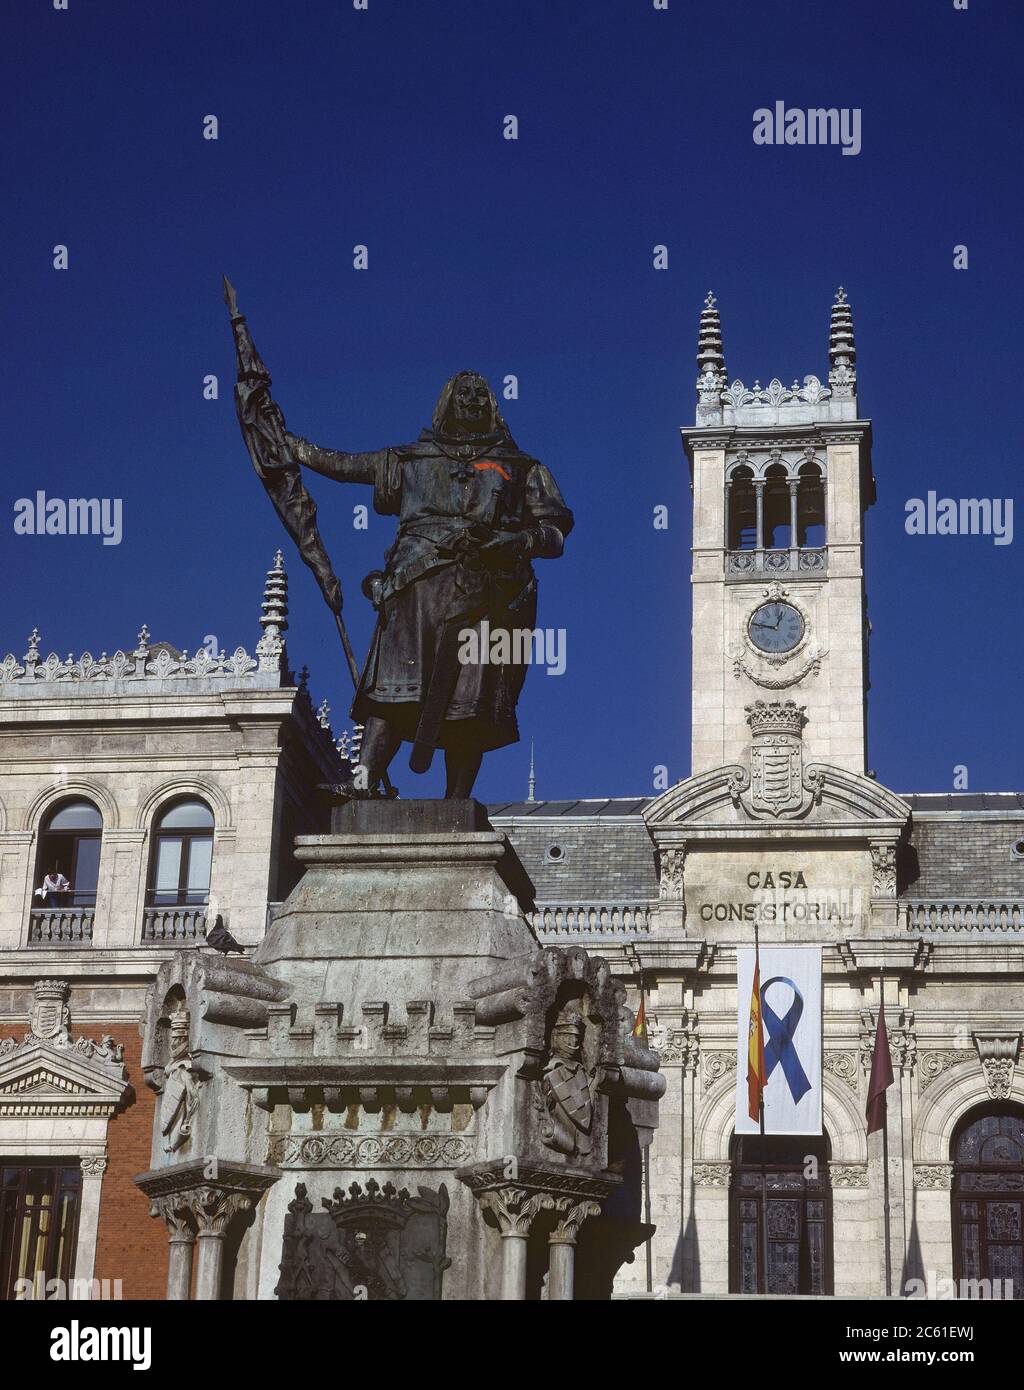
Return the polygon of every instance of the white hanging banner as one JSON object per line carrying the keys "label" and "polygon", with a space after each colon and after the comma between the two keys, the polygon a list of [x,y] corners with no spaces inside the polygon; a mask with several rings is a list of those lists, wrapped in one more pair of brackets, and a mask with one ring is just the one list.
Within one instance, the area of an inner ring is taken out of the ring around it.
{"label": "white hanging banner", "polygon": [[[765,946],[760,948],[760,995],[764,1037],[766,1081],[764,1092],[765,1133],[771,1135],[818,1135],[822,1133],[822,1023],[820,946],[783,947]],[[748,1051],[755,958],[753,946],[737,949],[737,1014],[736,1133],[759,1134],[759,1121],[748,1110]]]}

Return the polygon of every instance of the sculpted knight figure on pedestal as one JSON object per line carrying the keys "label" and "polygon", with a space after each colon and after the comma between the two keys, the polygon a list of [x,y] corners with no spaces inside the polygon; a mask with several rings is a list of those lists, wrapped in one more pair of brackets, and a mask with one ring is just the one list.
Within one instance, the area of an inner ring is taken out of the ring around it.
{"label": "sculpted knight figure on pedestal", "polygon": [[574,519],[548,469],[516,446],[487,382],[473,371],[458,372],[443,388],[430,423],[415,442],[354,454],[318,446],[288,431],[270,392],[270,380],[227,285],[239,370],[236,400],[243,433],[257,472],[336,615],[341,609],[340,589],[315,527],[316,508],[301,482],[302,465],[336,481],[372,485],[375,512],[399,517],[398,536],[387,553],[384,570],[368,576],[363,587],[379,614],[376,629],[357,686],[351,717],[365,726],[356,776],[337,790],[348,796],[373,794],[403,741],[414,743],[410,767],[425,772],[437,747],[445,751],[448,797],[469,798],[485,752],[517,741],[516,705],[525,677],[525,664],[460,660],[460,647],[487,653],[488,641],[464,642],[468,631],[512,632],[535,627],[536,583],[531,560],[559,557]]}

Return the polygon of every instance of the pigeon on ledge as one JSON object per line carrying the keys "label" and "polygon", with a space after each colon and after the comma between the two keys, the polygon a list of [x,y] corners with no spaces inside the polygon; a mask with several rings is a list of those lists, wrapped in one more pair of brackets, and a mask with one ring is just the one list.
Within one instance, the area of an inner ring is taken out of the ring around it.
{"label": "pigeon on ledge", "polygon": [[226,955],[235,952],[244,955],[245,951],[225,927],[219,913],[214,924],[208,931],[206,937],[206,943],[217,951]]}

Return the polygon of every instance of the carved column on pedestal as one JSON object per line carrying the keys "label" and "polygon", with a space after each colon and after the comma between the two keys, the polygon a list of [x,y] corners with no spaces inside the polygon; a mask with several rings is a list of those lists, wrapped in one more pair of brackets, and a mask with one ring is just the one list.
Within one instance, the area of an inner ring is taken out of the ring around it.
{"label": "carved column on pedestal", "polygon": [[157,1198],[152,1204],[151,1215],[161,1217],[167,1226],[169,1245],[167,1286],[166,1297],[168,1301],[186,1301],[190,1299],[193,1256],[196,1237],[196,1225],[186,1198],[180,1195]]}
{"label": "carved column on pedestal", "polygon": [[493,1216],[502,1238],[502,1276],[500,1297],[502,1301],[524,1301],[526,1292],[527,1260],[527,1243],[533,1221],[541,1211],[552,1211],[555,1207],[555,1199],[543,1193],[531,1193],[512,1185],[483,1192],[479,1199],[481,1208]]}
{"label": "carved column on pedestal", "polygon": [[569,1196],[555,1200],[554,1207],[557,1213],[556,1224],[549,1237],[549,1288],[548,1296],[550,1301],[571,1301],[574,1296],[574,1268],[575,1248],[580,1229],[587,1219],[601,1215],[601,1205],[594,1201],[577,1201]]}
{"label": "carved column on pedestal", "polygon": [[208,1178],[208,1159],[196,1159],[139,1174],[134,1180],[151,1201],[151,1215],[164,1217],[169,1237],[167,1299],[189,1300],[194,1246],[198,1239],[195,1300],[219,1300],[224,1262],[224,1239],[233,1218],[254,1208],[265,1191],[280,1179],[280,1170],[222,1159],[217,1161],[217,1178]]}
{"label": "carved column on pedestal", "polygon": [[197,1224],[198,1256],[196,1275],[196,1300],[218,1300],[220,1296],[224,1241],[228,1226],[235,1216],[252,1208],[254,1199],[246,1194],[226,1191],[212,1186],[199,1189],[191,1195],[190,1205]]}

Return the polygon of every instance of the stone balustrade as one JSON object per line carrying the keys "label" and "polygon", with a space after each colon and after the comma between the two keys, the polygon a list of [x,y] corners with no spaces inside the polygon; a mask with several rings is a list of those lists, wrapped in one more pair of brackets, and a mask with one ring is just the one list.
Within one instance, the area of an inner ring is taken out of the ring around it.
{"label": "stone balustrade", "polygon": [[30,915],[28,942],[32,945],[58,946],[63,945],[78,945],[92,942],[95,907],[62,906],[45,908],[32,908]]}
{"label": "stone balustrade", "polygon": [[569,935],[635,935],[649,932],[651,904],[646,902],[621,904],[605,903],[538,904],[531,915],[531,922],[539,938]]}
{"label": "stone balustrade", "polygon": [[1024,901],[1013,899],[990,898],[982,899],[942,899],[902,900],[898,907],[901,924],[908,931],[945,932],[1018,931],[1024,930]]}

